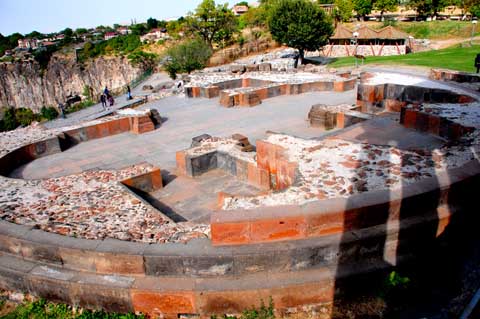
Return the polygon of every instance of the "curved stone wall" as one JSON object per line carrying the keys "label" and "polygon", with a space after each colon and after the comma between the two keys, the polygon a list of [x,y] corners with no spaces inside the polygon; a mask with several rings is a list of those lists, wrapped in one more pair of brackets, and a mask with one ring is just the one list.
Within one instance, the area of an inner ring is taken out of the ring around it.
{"label": "curved stone wall", "polygon": [[[326,199],[296,206],[263,207],[254,210],[222,211],[214,212],[211,218],[211,239],[194,239],[186,243],[150,244],[109,239],[93,240],[63,236],[4,221],[0,221],[0,288],[23,290],[44,298],[82,306],[120,312],[136,311],[173,318],[182,315],[201,315],[238,313],[271,297],[277,310],[331,302],[339,279],[388,267],[408,259],[430,243],[424,241],[426,228],[435,227],[434,237],[440,236],[452,220],[460,216],[476,214],[473,204],[475,197],[474,192],[480,184],[480,164],[475,159],[462,166],[442,173],[433,178],[422,180],[406,188],[368,192],[345,198]],[[53,139],[30,144],[4,156],[1,160],[6,173],[23,162],[61,150],[61,141]],[[79,142],[86,136],[107,136],[104,130],[96,127],[77,134]],[[134,178],[124,183],[134,187],[142,187],[145,183]],[[159,169],[155,175],[148,175],[149,183],[158,185]],[[398,252],[400,231],[404,245],[410,250]],[[176,156],[186,162],[186,155],[180,151]]]}

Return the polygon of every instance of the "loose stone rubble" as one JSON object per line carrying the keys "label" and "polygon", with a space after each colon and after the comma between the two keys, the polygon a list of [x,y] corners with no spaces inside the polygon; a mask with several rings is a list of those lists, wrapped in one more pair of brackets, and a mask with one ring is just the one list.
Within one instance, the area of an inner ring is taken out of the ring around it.
{"label": "loose stone rubble", "polygon": [[431,152],[421,151],[407,151],[398,149],[394,147],[358,143],[337,139],[327,139],[320,141],[303,139],[285,135],[277,134],[270,135],[266,141],[283,147],[286,151],[289,160],[298,163],[298,169],[300,177],[298,183],[284,191],[253,197],[226,197],[222,208],[226,210],[255,208],[263,206],[296,205],[318,200],[337,197],[348,197],[354,194],[370,191],[385,189],[394,189],[419,180],[437,175],[441,171],[460,166],[473,159],[480,159],[480,132],[477,130],[463,139],[468,144],[436,149]]}
{"label": "loose stone rubble", "polygon": [[232,74],[226,72],[222,73],[199,73],[191,75],[190,81],[188,86],[208,87],[216,83],[223,82],[231,80],[247,78],[266,81],[271,81],[277,84],[287,83],[292,84],[298,84],[319,81],[327,81],[344,80],[344,78],[334,74],[328,73],[292,72],[249,72],[242,75],[238,74]]}
{"label": "loose stone rubble", "polygon": [[211,137],[200,142],[199,146],[188,149],[186,152],[188,155],[197,156],[216,151],[227,153],[234,157],[251,163],[255,163],[255,159],[256,153],[252,152],[243,152],[238,145],[238,141],[231,138],[223,138]]}
{"label": "loose stone rubble", "polygon": [[[14,223],[32,226],[47,231],[69,236],[93,239],[112,238],[149,243],[185,242],[193,238],[209,237],[210,225],[184,223],[177,224],[133,195],[120,181],[134,176],[152,171],[154,167],[146,162],[117,171],[101,170],[92,170],[69,176],[39,180],[27,180],[13,179],[0,176],[0,218]],[[123,115],[117,115],[71,127],[64,127],[60,129],[48,130],[38,124],[0,134],[0,157],[21,146],[55,136],[64,131],[85,125],[97,124],[121,117]]]}

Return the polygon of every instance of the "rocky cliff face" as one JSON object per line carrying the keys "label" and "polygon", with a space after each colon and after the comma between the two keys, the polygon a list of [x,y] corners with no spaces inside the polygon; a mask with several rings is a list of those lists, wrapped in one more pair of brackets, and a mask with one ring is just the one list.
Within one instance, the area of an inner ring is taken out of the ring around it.
{"label": "rocky cliff face", "polygon": [[113,91],[123,89],[126,84],[143,74],[143,69],[132,66],[126,58],[118,57],[102,57],[82,64],[76,63],[72,57],[54,56],[50,61],[46,70],[41,70],[40,66],[35,62],[0,63],[0,106],[27,107],[37,112],[43,106],[56,106],[59,101],[64,102],[67,96],[73,94],[81,95],[86,84],[91,89],[94,99],[98,99],[106,84]]}

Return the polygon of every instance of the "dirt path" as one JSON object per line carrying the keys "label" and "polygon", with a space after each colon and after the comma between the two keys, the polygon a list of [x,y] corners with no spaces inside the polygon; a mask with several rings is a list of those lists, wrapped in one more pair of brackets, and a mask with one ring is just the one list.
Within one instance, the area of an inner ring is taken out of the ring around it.
{"label": "dirt path", "polygon": [[[435,50],[442,49],[458,44],[468,42],[471,40],[470,38],[453,38],[455,39],[439,40],[431,40],[431,45],[430,43],[431,48]],[[480,36],[477,36],[473,38],[474,42],[480,41]]]}

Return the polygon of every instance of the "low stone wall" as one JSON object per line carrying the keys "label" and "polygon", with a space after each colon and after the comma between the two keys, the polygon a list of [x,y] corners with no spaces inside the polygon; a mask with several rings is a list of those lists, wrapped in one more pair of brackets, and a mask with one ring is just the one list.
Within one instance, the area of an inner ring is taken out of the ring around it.
{"label": "low stone wall", "polygon": [[401,110],[400,121],[405,127],[414,129],[419,131],[426,132],[451,140],[458,140],[463,136],[474,131],[476,128],[465,126],[434,114],[430,114],[426,112],[422,112],[413,108],[402,107]]}
{"label": "low stone wall", "polygon": [[462,83],[471,83],[480,82],[480,74],[462,72],[458,71],[447,70],[441,69],[431,69],[429,76],[430,79],[442,81],[450,81]]}
{"label": "low stone wall", "polygon": [[[220,104],[225,107],[244,106],[254,106],[259,104],[265,99],[283,95],[293,95],[317,91],[327,91],[342,92],[354,89],[356,82],[356,78],[352,77],[346,73],[340,75],[345,80],[333,81],[321,81],[292,84],[286,83],[279,83],[275,86],[275,82],[255,79],[251,78],[247,78],[232,80],[217,83],[207,87],[186,87],[185,92],[186,96],[192,98],[200,97],[209,98],[215,98],[220,96]],[[236,92],[231,90],[242,88],[251,88],[251,89]]]}
{"label": "low stone wall", "polygon": [[0,175],[7,176],[12,171],[16,168],[20,166],[28,163],[38,158],[50,155],[61,152],[61,147],[60,142],[58,137],[49,138],[49,139],[36,142],[19,148],[11,152],[0,158]]}
{"label": "low stone wall", "polygon": [[193,177],[203,174],[211,170],[219,168],[221,169],[242,181],[245,181],[253,185],[262,189],[271,189],[270,178],[269,172],[254,164],[234,157],[229,154],[217,150],[200,155],[192,156],[185,151],[180,151],[176,153],[176,162],[178,171],[188,176]]}
{"label": "low stone wall", "polygon": [[[367,113],[377,113],[385,111],[389,111],[400,112],[402,106],[409,104],[434,103],[468,103],[476,100],[471,96],[457,93],[447,90],[436,88],[421,87],[412,85],[390,84],[389,83],[376,85],[365,84],[361,81],[358,86],[357,93],[357,105],[361,107],[361,111]],[[367,78],[371,74],[363,73],[362,78]]]}
{"label": "low stone wall", "polygon": [[[447,204],[451,207],[461,207],[463,202],[468,203],[469,198],[449,198],[446,203],[451,186],[457,189],[467,189],[479,183],[480,163],[473,161],[463,167],[430,179],[423,180],[407,188],[394,190],[376,191],[352,196],[347,199],[343,198],[329,199],[299,206],[261,207],[253,210],[219,211],[212,214],[211,223],[212,244],[217,245],[240,245],[275,241],[294,240],[308,238],[318,238],[326,235],[337,234],[382,224],[386,222],[385,217],[398,218],[399,211],[407,206],[411,208],[411,216],[423,216],[436,211],[440,205]],[[438,196],[437,202],[433,196]]]}

